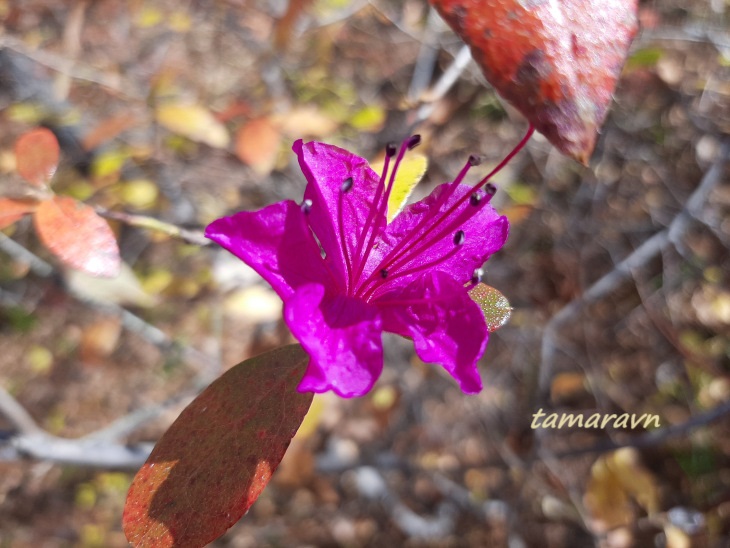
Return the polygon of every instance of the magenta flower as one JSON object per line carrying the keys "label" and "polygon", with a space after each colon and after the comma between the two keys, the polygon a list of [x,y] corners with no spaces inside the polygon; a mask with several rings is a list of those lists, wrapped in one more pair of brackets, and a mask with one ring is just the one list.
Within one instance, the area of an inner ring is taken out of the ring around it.
{"label": "magenta flower", "polygon": [[[206,236],[236,255],[268,281],[284,302],[284,320],[311,358],[299,391],[325,392],[329,389],[346,398],[367,394],[379,376],[383,366],[382,331],[389,331],[412,339],[418,356],[424,361],[442,364],[468,395],[479,392],[483,386],[476,366],[488,342],[488,331],[481,308],[468,295],[468,288],[481,274],[482,264],[506,242],[509,222],[488,203],[495,190],[486,177],[475,186],[461,184],[470,167],[478,163],[472,157],[453,182],[440,185],[428,197],[407,207],[387,224],[387,204],[399,164],[406,151],[420,142],[418,135],[404,141],[389,173],[389,165],[397,149],[389,145],[382,176],[378,176],[364,159],[338,147],[316,142],[294,142],[293,149],[308,182],[301,205],[287,199],[254,212],[243,212],[216,220],[206,228]],[[528,140],[531,130],[520,145],[499,165],[498,170]]]}

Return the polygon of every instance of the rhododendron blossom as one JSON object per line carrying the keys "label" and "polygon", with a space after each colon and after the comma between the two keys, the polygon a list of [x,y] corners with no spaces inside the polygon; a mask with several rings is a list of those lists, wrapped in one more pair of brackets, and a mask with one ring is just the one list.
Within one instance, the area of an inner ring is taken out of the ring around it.
{"label": "rhododendron blossom", "polygon": [[478,393],[483,386],[476,366],[488,342],[488,331],[482,310],[469,296],[468,289],[481,278],[483,263],[505,243],[508,233],[508,219],[498,214],[489,203],[495,189],[487,180],[523,146],[532,133],[531,129],[519,145],[492,173],[473,186],[462,182],[476,160],[473,156],[453,181],[439,186],[426,198],[406,207],[388,224],[388,203],[399,164],[408,150],[420,142],[418,135],[406,140],[399,149],[389,144],[381,176],[372,170],[365,159],[335,146],[317,142],[294,142],[293,149],[308,182],[301,205],[288,199],[254,212],[241,212],[212,222],[205,234],[256,270],[273,288],[284,301],[284,320],[311,358],[298,390],[322,392],[332,390],[344,398],[367,394],[383,369],[382,331],[392,332],[413,339],[416,354],[424,361],[441,364],[458,383],[464,393]]}

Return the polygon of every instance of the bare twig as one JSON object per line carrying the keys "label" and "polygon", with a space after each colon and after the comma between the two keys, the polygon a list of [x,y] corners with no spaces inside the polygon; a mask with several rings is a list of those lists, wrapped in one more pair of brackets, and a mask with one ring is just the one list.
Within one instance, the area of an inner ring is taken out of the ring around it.
{"label": "bare twig", "polygon": [[17,460],[21,458],[31,458],[50,462],[100,468],[135,469],[140,467],[144,463],[152,449],[153,444],[148,443],[130,446],[103,441],[59,438],[42,432],[27,434],[14,437],[0,451],[0,460]]}
{"label": "bare twig", "polygon": [[651,237],[635,250],[625,259],[616,265],[614,269],[599,279],[579,298],[572,301],[558,312],[547,324],[543,333],[541,349],[542,349],[541,367],[539,377],[539,386],[538,403],[542,404],[547,401],[554,360],[558,348],[557,341],[560,329],[566,322],[576,316],[586,306],[601,299],[615,290],[632,275],[632,270],[641,267],[658,255],[668,240],[668,230],[665,229]]}
{"label": "bare twig", "polygon": [[0,412],[11,424],[17,431],[26,434],[38,434],[41,430],[33,419],[23,406],[19,404],[17,400],[8,392],[4,388],[0,386]]}
{"label": "bare twig", "polygon": [[424,93],[422,99],[424,102],[418,109],[416,113],[416,118],[413,123],[409,132],[413,132],[414,128],[429,118],[434,111],[436,103],[446,95],[446,94],[456,82],[468,65],[471,60],[471,54],[468,46],[463,46],[448,69],[442,75],[432,89]]}
{"label": "bare twig", "polygon": [[438,14],[434,8],[430,8],[428,17],[424,31],[418,56],[417,58],[407,96],[409,102],[417,102],[427,87],[431,79],[438,54],[438,49],[433,45],[429,39],[433,33],[435,28],[439,22],[439,18]]}
{"label": "bare twig", "polygon": [[560,329],[566,322],[575,317],[588,305],[597,301],[608,295],[633,275],[632,271],[646,264],[658,255],[666,244],[670,242],[677,245],[690,217],[698,218],[702,204],[706,201],[709,193],[719,181],[730,151],[730,143],[725,143],[717,159],[704,176],[688,201],[686,206],[672,221],[668,227],[650,238],[614,267],[614,269],[599,279],[578,299],[571,302],[559,311],[547,324],[543,334],[541,367],[539,377],[539,386],[538,403],[542,404],[547,400],[554,361],[557,350],[557,340]]}
{"label": "bare twig", "polygon": [[17,262],[28,264],[33,272],[37,275],[43,277],[48,277],[52,275],[54,271],[53,267],[48,263],[41,259],[21,245],[0,232],[0,250],[4,252]]}
{"label": "bare twig", "polygon": [[110,219],[119,221],[130,226],[161,232],[175,238],[181,239],[189,243],[201,246],[205,246],[210,245],[211,241],[207,239],[202,231],[198,230],[185,229],[176,225],[147,216],[109,210],[100,206],[95,206],[96,212],[103,217]]}
{"label": "bare twig", "polygon": [[621,442],[605,439],[588,447],[574,449],[553,454],[555,458],[572,457],[587,454],[609,452],[624,447],[644,448],[658,445],[674,437],[686,434],[698,427],[705,426],[730,414],[730,402],[726,402],[706,412],[695,415],[685,422],[663,428],[658,428],[627,439]]}

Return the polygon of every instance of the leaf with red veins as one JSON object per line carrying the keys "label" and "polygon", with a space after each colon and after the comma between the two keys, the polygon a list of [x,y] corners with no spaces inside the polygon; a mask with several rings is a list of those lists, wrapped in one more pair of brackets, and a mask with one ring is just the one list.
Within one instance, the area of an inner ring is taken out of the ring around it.
{"label": "leaf with red veins", "polygon": [[6,228],[19,220],[25,215],[34,212],[38,206],[38,202],[30,200],[26,200],[5,198],[0,198],[0,230]]}
{"label": "leaf with red veins", "polygon": [[56,196],[39,204],[34,217],[36,230],[42,242],[63,262],[71,267],[99,277],[116,277],[120,271],[121,260],[115,236],[107,222],[96,213],[93,208],[69,197]]}
{"label": "leaf with red veins", "polygon": [[16,167],[19,174],[29,183],[34,186],[41,187],[49,185],[58,165],[60,153],[59,144],[54,134],[46,128],[37,128],[22,135],[15,144]]}
{"label": "leaf with red veins", "polygon": [[310,359],[300,345],[290,345],[245,361],[233,367],[211,385],[188,406],[158,442],[147,461],[137,474],[128,493],[123,520],[124,531],[132,545],[139,548],[188,547],[192,548],[205,546],[228,530],[252,505],[269,481],[311,405],[313,394],[296,392]]}
{"label": "leaf with red veins", "polygon": [[487,79],[503,97],[519,110],[560,151],[586,164],[593,150],[598,132],[606,116],[615,86],[637,28],[637,0],[430,0],[450,26],[471,48],[473,57],[482,69]]}

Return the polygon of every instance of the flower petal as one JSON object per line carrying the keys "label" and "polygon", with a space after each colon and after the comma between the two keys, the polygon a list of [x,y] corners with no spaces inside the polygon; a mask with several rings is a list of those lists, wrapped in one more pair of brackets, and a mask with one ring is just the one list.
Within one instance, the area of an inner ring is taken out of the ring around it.
{"label": "flower petal", "polygon": [[296,289],[302,285],[314,282],[321,284],[334,283],[333,279],[328,272],[320,253],[319,247],[311,232],[300,206],[292,201],[283,201],[254,212],[241,212],[231,216],[218,219],[206,227],[205,235],[241,259],[259,273],[273,288],[284,301],[291,296]]}
{"label": "flower petal", "polygon": [[361,396],[368,392],[381,373],[383,365],[382,328],[377,309],[359,300],[343,296],[325,297],[325,290],[321,285],[311,284],[298,288],[294,295],[285,302],[284,311],[285,320],[294,335],[310,355],[309,367],[299,386],[299,391],[323,392],[330,390],[345,398]]}
{"label": "flower petal", "polygon": [[[434,225],[438,214],[448,211],[461,197],[474,193],[471,185],[459,185],[444,202],[443,193],[448,191],[450,183],[439,186],[426,198],[409,206],[387,226],[368,260],[365,270],[366,277],[385,266],[384,260],[389,261],[388,254],[406,237],[416,242],[411,233],[423,234],[430,230],[408,255],[407,261],[395,270],[388,265],[388,280],[377,293],[382,294],[397,287],[404,287],[421,275],[424,270],[445,272],[462,283],[468,282],[477,268],[481,267],[488,258],[503,246],[508,236],[509,226],[507,218],[501,215],[484,199],[477,205],[472,205],[468,199],[444,222]],[[455,233],[460,230],[464,232],[464,242],[457,247],[454,242]],[[428,219],[427,225],[418,227]]]}
{"label": "flower petal", "polygon": [[425,274],[405,288],[391,292],[375,302],[382,316],[384,330],[413,338],[416,354],[425,362],[439,363],[456,379],[464,393],[471,394],[478,393],[483,387],[476,363],[484,352],[488,339],[488,332],[480,307],[469,297],[466,287],[445,273],[436,271]]}
{"label": "flower petal", "polygon": [[[335,146],[317,142],[302,143],[299,139],[292,147],[298,157],[301,168],[308,182],[304,197],[312,201],[308,221],[324,249],[327,261],[342,280],[349,280],[348,269],[353,269],[359,261],[358,250],[365,247],[366,223],[374,204],[380,177],[369,166],[366,160],[345,150]],[[378,234],[386,224],[386,211],[375,217],[372,224]],[[352,177],[352,188],[343,194],[342,184]]]}

